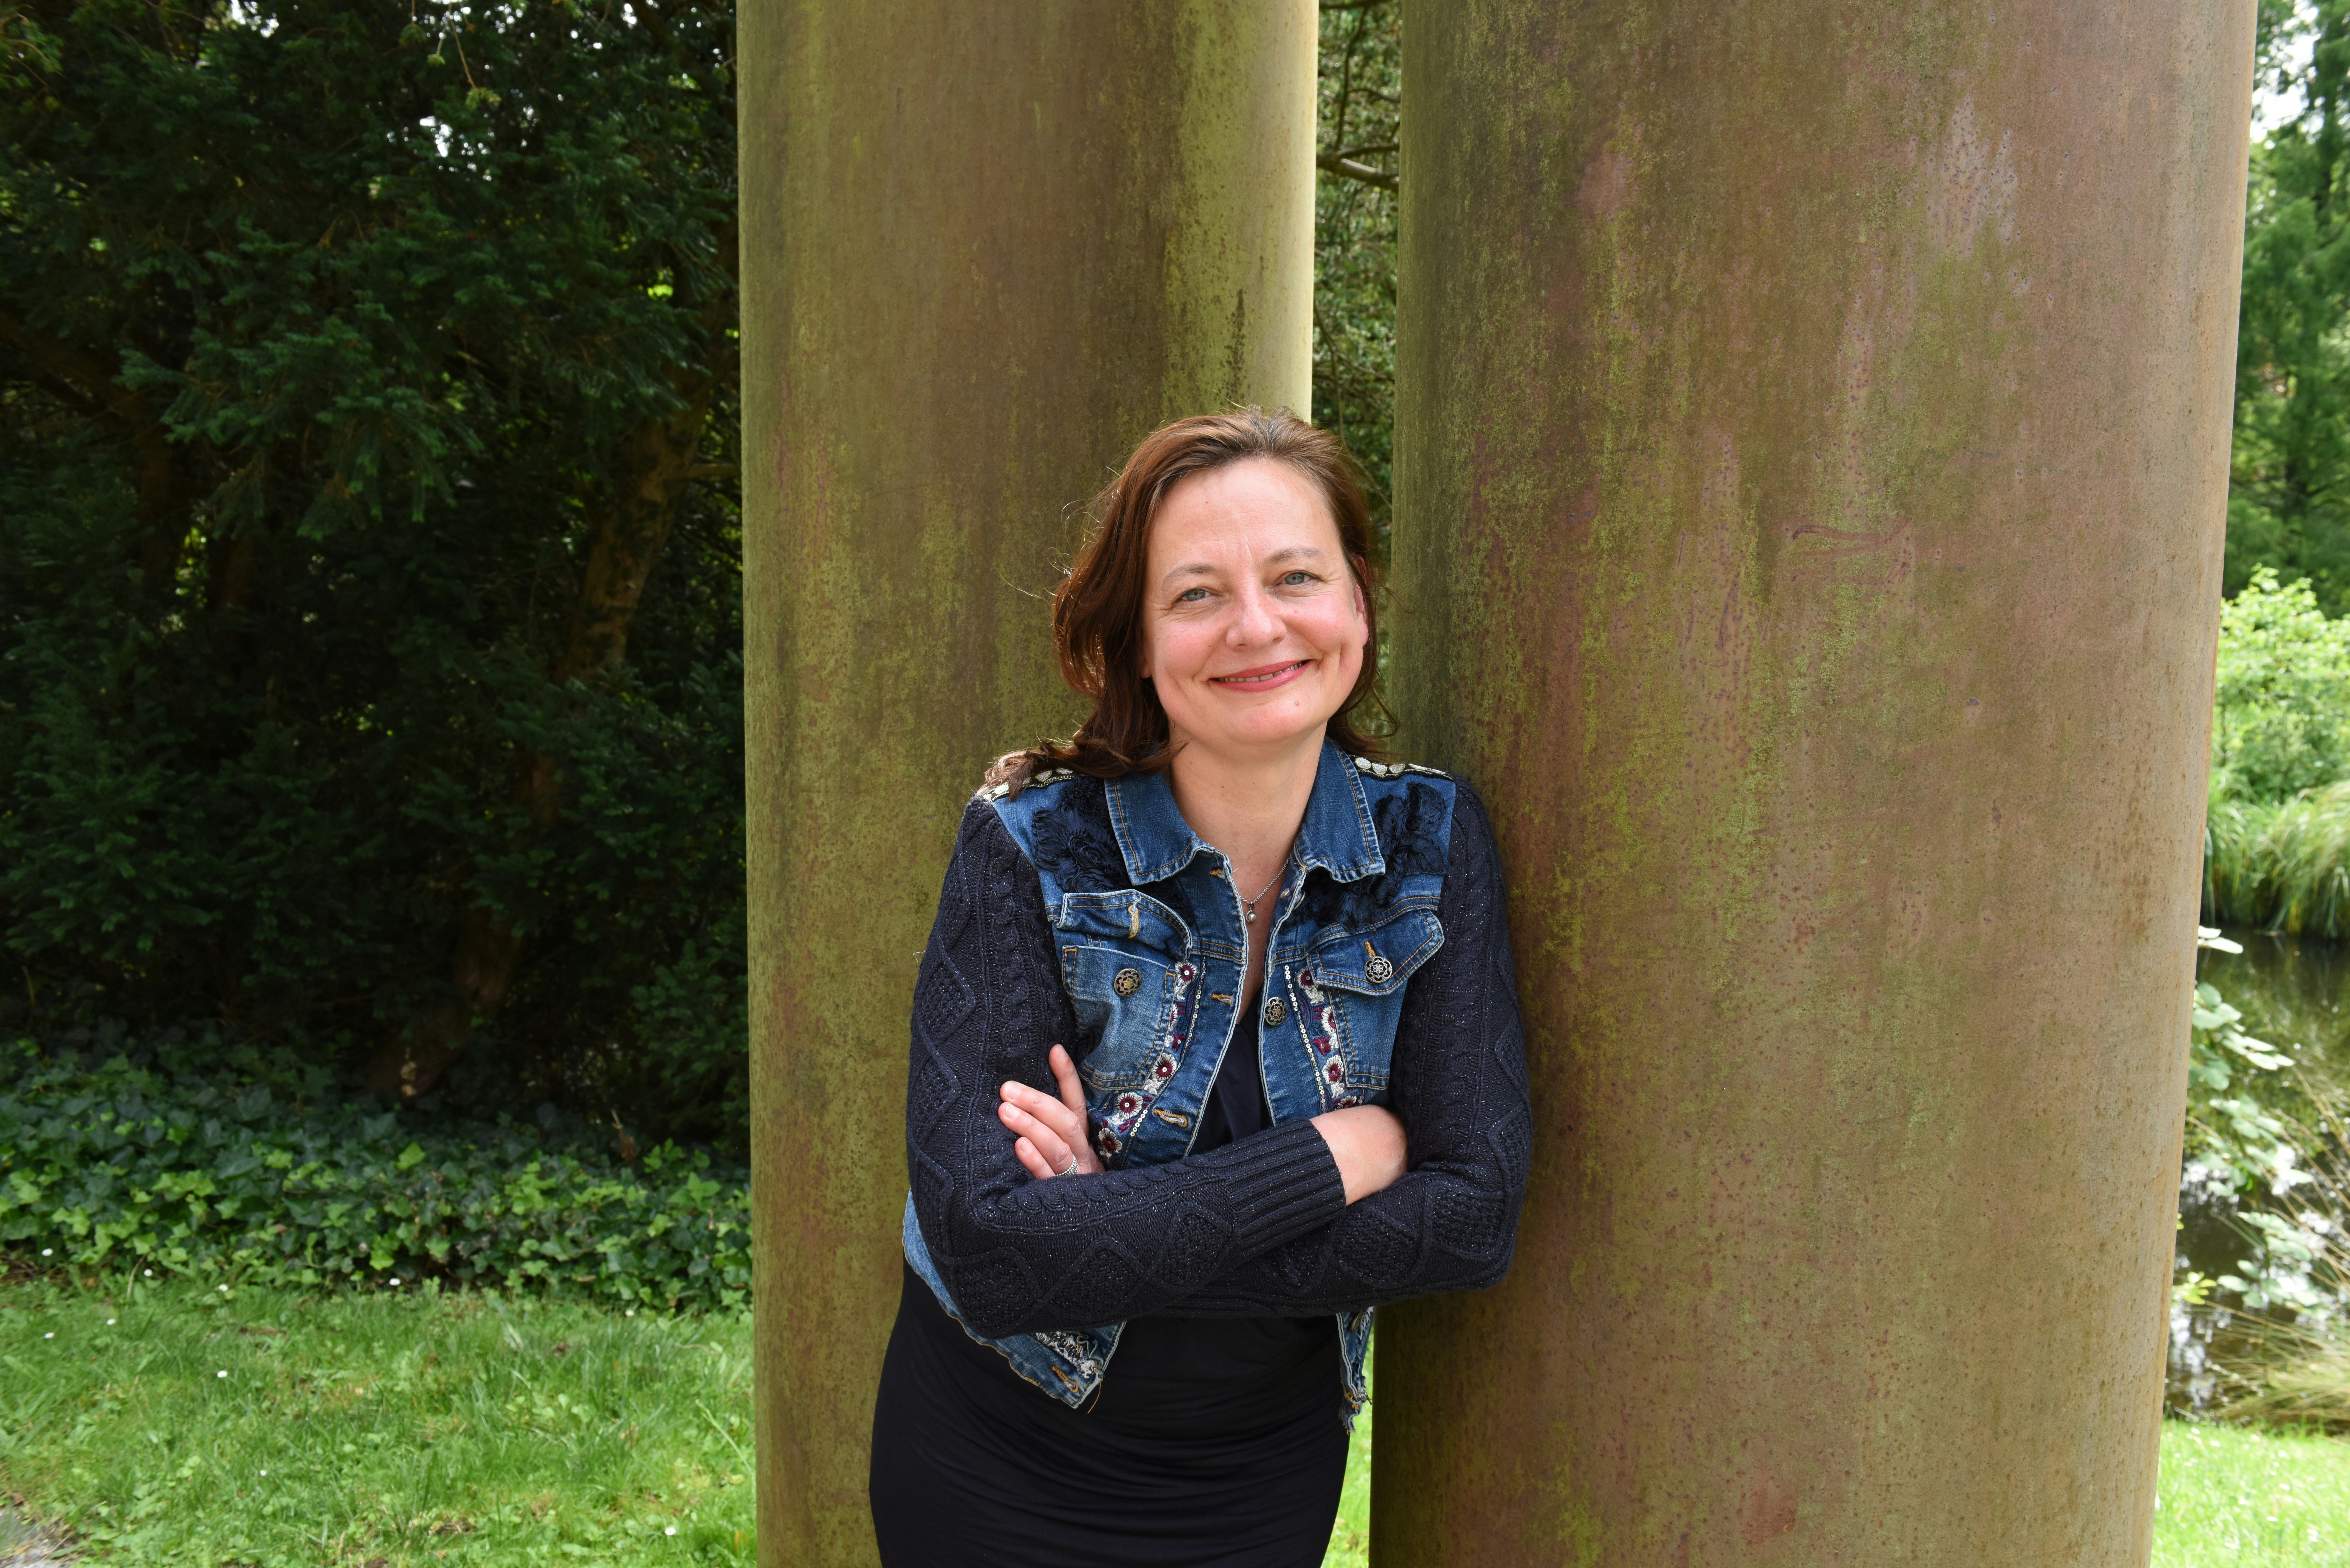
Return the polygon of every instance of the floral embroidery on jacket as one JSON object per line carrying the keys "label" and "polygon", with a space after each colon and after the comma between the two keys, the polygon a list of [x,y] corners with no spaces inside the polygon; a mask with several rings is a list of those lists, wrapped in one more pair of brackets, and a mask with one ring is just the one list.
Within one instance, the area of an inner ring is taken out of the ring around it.
{"label": "floral embroidery on jacket", "polygon": [[1130,885],[1124,858],[1110,826],[1104,784],[1099,779],[1084,776],[1059,785],[1053,805],[1035,820],[1035,846],[1066,892],[1116,891]]}
{"label": "floral embroidery on jacket", "polygon": [[1415,781],[1403,792],[1384,796],[1372,805],[1373,820],[1386,869],[1379,877],[1339,884],[1318,867],[1308,881],[1301,910],[1316,926],[1342,925],[1355,929],[1372,923],[1401,898],[1406,878],[1442,875],[1446,863],[1445,835],[1450,817],[1450,805],[1437,789]]}

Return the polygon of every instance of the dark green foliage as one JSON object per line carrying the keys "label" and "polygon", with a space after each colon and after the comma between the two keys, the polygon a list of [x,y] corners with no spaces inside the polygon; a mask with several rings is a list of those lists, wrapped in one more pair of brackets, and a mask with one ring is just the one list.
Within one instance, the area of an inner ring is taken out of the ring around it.
{"label": "dark green foliage", "polygon": [[354,1064],[439,1018],[469,1051],[460,1089],[609,1106],[665,1135],[739,1137],[743,1040],[738,556],[733,468],[733,286],[731,11],[691,4],[546,5],[34,0],[0,39],[0,929],[16,1017],[41,1033],[109,1015],[149,1025],[199,1018],[316,1061]]}
{"label": "dark green foliage", "polygon": [[580,1127],[557,1137],[536,1123],[473,1123],[334,1098],[328,1075],[290,1058],[173,1033],[150,1047],[102,1037],[47,1055],[25,1041],[5,1048],[0,1090],[0,1248],[22,1265],[117,1272],[131,1268],[281,1285],[410,1287],[425,1279],[667,1308],[745,1305],[750,1274],[747,1173],[664,1145],[640,1151]]}
{"label": "dark green foliage", "polygon": [[[2258,61],[2264,84],[2291,95],[2303,112],[2253,147],[2251,167],[2225,586],[2235,593],[2261,564],[2274,566],[2286,580],[2309,577],[2330,614],[2350,607],[2350,347],[2340,328],[2350,309],[2350,0],[2321,0],[2299,16],[2290,0],[2262,0]],[[2297,78],[2285,63],[2292,40],[2304,26],[2315,30],[2309,68]]]}
{"label": "dark green foliage", "polygon": [[[1333,171],[1326,164],[1317,180],[1313,419],[1339,435],[1361,462],[1369,482],[1374,524],[1383,549],[1390,525],[1398,204],[1395,188]],[[1373,0],[1349,6],[1324,5],[1321,17],[1317,148],[1324,157],[1389,175],[1397,169],[1401,88],[1400,6],[1395,0]]]}

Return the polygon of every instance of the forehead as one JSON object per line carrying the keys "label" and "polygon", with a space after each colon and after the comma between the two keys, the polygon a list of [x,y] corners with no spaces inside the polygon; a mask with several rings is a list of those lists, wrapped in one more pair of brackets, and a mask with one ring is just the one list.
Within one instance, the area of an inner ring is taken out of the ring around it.
{"label": "forehead", "polygon": [[1319,484],[1290,464],[1271,459],[1249,458],[1183,478],[1163,495],[1152,517],[1148,552],[1152,572],[1160,573],[1209,558],[1242,554],[1253,557],[1304,548],[1336,556],[1343,554],[1336,523]]}

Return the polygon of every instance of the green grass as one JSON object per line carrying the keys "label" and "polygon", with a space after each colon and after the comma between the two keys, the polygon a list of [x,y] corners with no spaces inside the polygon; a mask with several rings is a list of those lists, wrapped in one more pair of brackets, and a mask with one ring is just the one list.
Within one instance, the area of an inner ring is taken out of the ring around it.
{"label": "green grass", "polygon": [[1351,1440],[1338,1516],[1323,1568],[1367,1568],[1370,1485],[1372,1412],[1367,1406],[1357,1417]]}
{"label": "green grass", "polygon": [[2288,1565],[2292,1568],[2350,1568],[2350,1440],[2173,1421],[2164,1424],[2153,1562],[2157,1568],[2238,1568],[2241,1565]]}
{"label": "green grass", "polygon": [[674,1317],[473,1295],[347,1293],[321,1297],[174,1282],[132,1289],[118,1280],[110,1292],[22,1283],[0,1290],[0,1488],[26,1495],[37,1517],[72,1530],[94,1559],[156,1568],[388,1563],[429,1568],[533,1563],[745,1563],[753,1559],[748,1322],[743,1316]]}
{"label": "green grass", "polygon": [[[0,1491],[23,1493],[42,1520],[73,1530],[92,1559],[155,1568],[298,1565],[479,1568],[539,1563],[748,1564],[753,1558],[748,1320],[738,1315],[677,1318],[477,1295],[328,1294],[117,1282],[111,1290],[77,1290],[42,1282],[0,1287]],[[2154,1562],[2160,1568],[2350,1568],[2350,1441],[2169,1422],[2165,1431]],[[1367,1412],[1349,1456],[1346,1490],[1326,1568],[1360,1568],[1367,1561],[1371,1423]]]}

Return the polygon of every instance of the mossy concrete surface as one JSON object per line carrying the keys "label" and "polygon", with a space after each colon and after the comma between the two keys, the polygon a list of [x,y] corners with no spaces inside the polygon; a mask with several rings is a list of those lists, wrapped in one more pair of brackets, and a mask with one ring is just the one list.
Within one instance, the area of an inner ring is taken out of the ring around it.
{"label": "mossy concrete surface", "polygon": [[1408,754],[1461,770],[1487,794],[1507,859],[1536,1110],[1535,1169],[1512,1276],[1500,1289],[1383,1314],[1371,1552],[1379,1564],[2144,1564],[2149,1545],[2233,368],[2252,19],[2250,0],[1981,3],[1406,0],[1394,673]]}
{"label": "mossy concrete surface", "polygon": [[740,15],[746,645],[761,1561],[806,1568],[873,1562],[865,1473],[873,1391],[899,1290],[905,1076],[911,988],[958,818],[992,755],[1070,727],[1080,711],[1053,674],[1045,596],[1083,531],[1082,504],[1146,431],[1170,418],[1248,401],[1308,406],[1315,11],[1306,0],[1134,0],[1116,5],[1059,1],[754,0]]}

